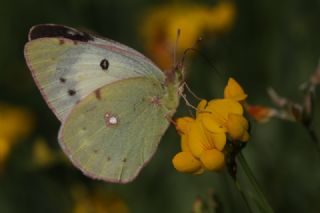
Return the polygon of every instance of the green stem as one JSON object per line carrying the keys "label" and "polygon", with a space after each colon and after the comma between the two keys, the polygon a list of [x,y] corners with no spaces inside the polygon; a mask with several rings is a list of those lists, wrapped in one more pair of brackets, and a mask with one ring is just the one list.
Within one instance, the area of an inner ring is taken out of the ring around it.
{"label": "green stem", "polygon": [[259,207],[266,213],[274,213],[274,212],[270,205],[265,197],[265,196],[261,190],[259,185],[250,168],[241,151],[238,156],[238,159],[250,183],[254,189],[256,193],[256,198],[259,204]]}
{"label": "green stem", "polygon": [[246,205],[249,210],[250,213],[253,213],[253,210],[252,210],[250,205],[243,191],[240,186],[239,182],[236,180],[234,182],[236,186],[236,187],[240,193],[240,194]]}
{"label": "green stem", "polygon": [[319,154],[320,152],[320,143],[316,133],[313,127],[306,125],[304,125],[307,130],[308,133],[312,141],[315,143],[317,151],[318,151]]}

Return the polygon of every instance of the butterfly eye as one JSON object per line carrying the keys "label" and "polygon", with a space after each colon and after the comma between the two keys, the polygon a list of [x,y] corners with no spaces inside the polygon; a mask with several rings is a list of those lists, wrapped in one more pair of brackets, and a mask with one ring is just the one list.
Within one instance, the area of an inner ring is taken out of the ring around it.
{"label": "butterfly eye", "polygon": [[107,70],[109,66],[109,63],[107,59],[103,59],[102,61],[101,59],[100,66],[103,70]]}

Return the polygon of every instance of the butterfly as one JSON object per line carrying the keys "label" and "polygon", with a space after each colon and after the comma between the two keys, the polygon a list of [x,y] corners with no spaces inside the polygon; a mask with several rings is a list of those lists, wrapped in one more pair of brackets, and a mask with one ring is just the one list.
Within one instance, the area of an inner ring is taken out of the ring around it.
{"label": "butterfly", "polygon": [[155,152],[162,136],[170,124],[170,120],[179,104],[180,92],[182,77],[182,67],[178,66],[170,72],[163,72],[153,62],[137,51],[117,42],[65,26],[53,24],[43,24],[34,26],[30,29],[27,42],[24,49],[24,56],[36,84],[49,107],[61,122],[58,138],[59,144],[72,163],[86,175],[92,178],[117,183],[126,183],[132,181],[151,158]]}

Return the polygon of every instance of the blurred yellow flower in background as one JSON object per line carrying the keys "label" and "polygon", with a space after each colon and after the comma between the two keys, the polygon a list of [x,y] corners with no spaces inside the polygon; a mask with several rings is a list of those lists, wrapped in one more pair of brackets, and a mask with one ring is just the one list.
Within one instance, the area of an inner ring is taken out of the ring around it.
{"label": "blurred yellow flower in background", "polygon": [[34,120],[30,112],[23,108],[3,103],[0,103],[0,171],[4,166],[5,162],[7,159],[12,149],[13,145],[25,137],[29,135],[34,127]]}
{"label": "blurred yellow flower in background", "polygon": [[235,19],[236,9],[234,4],[230,1],[220,1],[219,3],[210,8],[211,7],[195,4],[188,4],[184,1],[183,4],[173,4],[155,8],[147,12],[143,19],[144,19],[141,27],[141,33],[144,39],[146,51],[153,61],[164,70],[171,69],[173,65],[173,58],[172,54],[176,42],[178,29],[182,30],[177,51],[179,54],[186,49],[192,47],[203,33],[207,32],[216,34],[228,32],[231,28]]}
{"label": "blurred yellow flower in background", "polygon": [[217,171],[224,167],[225,163],[224,149],[228,139],[234,142],[239,141],[245,142],[249,140],[248,126],[248,122],[243,115],[244,110],[241,102],[245,100],[247,96],[239,84],[234,79],[230,78],[226,87],[225,88],[225,95],[224,99],[215,99],[208,102],[205,100],[201,100],[197,108],[196,118],[186,117],[178,118],[176,121],[176,128],[181,136],[181,149],[182,151],[175,155],[172,161],[174,166],[178,171],[196,174],[201,174],[204,170]]}
{"label": "blurred yellow flower in background", "polygon": [[120,196],[114,193],[110,192],[108,193],[100,191],[96,189],[90,189],[92,190],[87,189],[84,185],[75,185],[72,189],[72,195],[74,199],[74,204],[73,213],[127,213],[129,212],[128,208],[126,204]]}
{"label": "blurred yellow flower in background", "polygon": [[0,138],[0,173],[3,167],[3,165],[8,157],[11,150],[11,144],[8,140],[4,138]]}
{"label": "blurred yellow flower in background", "polygon": [[49,166],[57,160],[57,153],[53,152],[53,150],[49,147],[47,143],[48,143],[44,138],[40,137],[36,139],[33,146],[33,160],[35,165],[41,167]]}
{"label": "blurred yellow flower in background", "polygon": [[0,103],[0,137],[2,137],[12,141],[16,141],[16,140],[21,138],[24,137],[30,133],[34,126],[34,121],[32,116],[30,112],[25,109],[16,106],[12,106],[8,104]]}

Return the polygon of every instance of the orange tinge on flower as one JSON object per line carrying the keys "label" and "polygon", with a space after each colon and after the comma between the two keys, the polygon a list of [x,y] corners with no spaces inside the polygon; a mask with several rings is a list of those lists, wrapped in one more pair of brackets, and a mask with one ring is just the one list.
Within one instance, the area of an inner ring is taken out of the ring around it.
{"label": "orange tinge on flower", "polygon": [[224,153],[223,152],[228,138],[233,141],[240,141],[245,142],[249,140],[248,126],[248,122],[243,115],[243,106],[238,102],[243,100],[247,97],[238,83],[234,79],[230,79],[225,89],[225,99],[215,99],[208,102],[204,99],[198,104],[196,118],[186,117],[178,118],[176,122],[176,128],[181,136],[181,151],[173,159],[173,165],[178,171],[196,174],[201,174],[204,170],[215,171],[219,170],[224,167],[225,161]]}
{"label": "orange tinge on flower", "polygon": [[221,33],[229,31],[233,24],[235,16],[235,5],[230,1],[222,1],[212,7],[208,7],[196,4],[172,4],[154,8],[147,12],[143,17],[143,22],[141,26],[141,33],[144,38],[146,50],[153,61],[163,69],[170,69],[173,63],[172,51],[174,48],[176,42],[178,29],[181,29],[181,35],[179,39],[178,53],[193,46],[198,39],[204,32],[215,33]]}
{"label": "orange tinge on flower", "polygon": [[251,116],[256,120],[260,122],[265,122],[269,120],[269,119],[277,114],[276,110],[273,109],[268,107],[256,105],[248,105],[247,104],[246,109]]}

